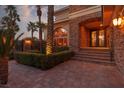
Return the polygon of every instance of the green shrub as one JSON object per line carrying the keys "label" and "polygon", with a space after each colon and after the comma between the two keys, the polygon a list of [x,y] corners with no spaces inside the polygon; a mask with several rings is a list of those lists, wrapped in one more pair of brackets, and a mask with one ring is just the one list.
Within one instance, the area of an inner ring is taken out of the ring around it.
{"label": "green shrub", "polygon": [[36,53],[40,53],[40,51],[38,50],[29,50],[25,52]]}
{"label": "green shrub", "polygon": [[[37,43],[35,40],[34,44],[35,42],[34,46],[35,44],[34,50],[30,50],[27,52],[36,53],[41,53],[40,49],[39,49],[40,45],[39,47],[39,40]],[[42,51],[42,54],[45,54],[46,52],[46,41],[42,40],[41,44],[42,43],[41,49]],[[38,50],[36,50],[37,48]]]}
{"label": "green shrub", "polygon": [[46,54],[46,41],[42,40],[42,48],[41,46],[42,50],[42,54]]}
{"label": "green shrub", "polygon": [[10,52],[12,53],[9,53],[9,60],[13,60],[14,58],[14,52]]}
{"label": "green shrub", "polygon": [[59,46],[57,47],[58,46],[54,47],[54,52],[60,52],[69,50],[69,47],[67,46]]}
{"label": "green shrub", "polygon": [[44,70],[46,70],[51,68],[61,63],[70,59],[74,54],[74,52],[70,51],[62,51],[64,52],[55,53],[50,55],[46,55],[37,53],[21,52],[19,52],[15,53],[15,58],[17,61],[18,62],[22,64],[23,64],[35,67],[40,68]]}
{"label": "green shrub", "polygon": [[37,66],[35,65],[34,61],[37,62],[36,64],[40,64],[39,61],[40,63],[40,59],[38,62],[39,56],[39,54],[28,52],[19,52],[15,53],[15,58],[17,61],[18,62],[22,64],[32,66]]}

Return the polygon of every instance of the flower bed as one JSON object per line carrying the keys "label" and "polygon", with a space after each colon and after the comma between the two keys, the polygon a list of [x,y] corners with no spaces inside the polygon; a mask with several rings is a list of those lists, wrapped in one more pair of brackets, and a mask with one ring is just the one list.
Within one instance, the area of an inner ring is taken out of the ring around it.
{"label": "flower bed", "polygon": [[15,58],[17,62],[22,64],[31,66],[35,67],[40,68],[43,70],[46,70],[51,68],[59,64],[64,62],[65,61],[69,60],[74,54],[74,52],[72,51],[68,51],[70,50],[56,53],[50,55],[46,55],[37,53],[21,52],[19,52],[15,53]]}

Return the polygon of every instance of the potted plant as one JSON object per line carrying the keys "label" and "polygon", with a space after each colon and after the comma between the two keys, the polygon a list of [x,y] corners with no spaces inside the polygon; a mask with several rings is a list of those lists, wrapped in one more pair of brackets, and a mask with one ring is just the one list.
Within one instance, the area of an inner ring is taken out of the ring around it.
{"label": "potted plant", "polygon": [[11,31],[4,30],[0,30],[0,83],[2,84],[6,84],[8,80],[8,59],[9,55],[13,49],[15,42],[17,42],[17,41],[23,34],[24,33],[20,34],[14,41],[13,35],[14,36],[16,35],[9,33]]}

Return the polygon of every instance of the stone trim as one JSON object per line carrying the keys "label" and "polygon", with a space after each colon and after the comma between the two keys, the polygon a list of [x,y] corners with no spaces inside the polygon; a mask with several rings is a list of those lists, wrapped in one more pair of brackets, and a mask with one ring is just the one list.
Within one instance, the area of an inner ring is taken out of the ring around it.
{"label": "stone trim", "polygon": [[67,6],[63,8],[58,10],[55,10],[54,15],[55,15],[62,12],[67,10],[68,11],[69,10],[69,6]]}
{"label": "stone trim", "polygon": [[101,6],[95,6],[85,9],[72,13],[69,14],[69,19],[71,19],[82,16],[90,14],[97,12],[100,12],[101,10]]}
{"label": "stone trim", "polygon": [[68,21],[75,18],[88,15],[94,13],[102,11],[101,10],[101,6],[94,6],[87,8],[79,11],[68,14],[66,18],[62,19],[60,19],[53,22],[57,23],[64,22],[64,21]]}
{"label": "stone trim", "polygon": [[58,23],[62,22],[69,21],[69,18],[65,18],[65,19],[58,20],[54,22],[55,24]]}

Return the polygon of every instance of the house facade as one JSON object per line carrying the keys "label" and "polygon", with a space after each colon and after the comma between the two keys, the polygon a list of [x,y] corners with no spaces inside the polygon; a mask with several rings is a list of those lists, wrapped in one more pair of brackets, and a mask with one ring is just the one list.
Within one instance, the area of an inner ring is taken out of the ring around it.
{"label": "house facade", "polygon": [[[77,51],[81,48],[90,47],[110,47],[110,31],[104,30],[109,26],[107,25],[103,27],[102,24],[103,21],[102,16],[103,16],[102,11],[102,7],[100,6],[88,6],[78,5],[76,6],[69,6],[64,8],[60,10],[55,12],[56,21],[55,22],[55,33],[58,32],[59,32],[59,30],[67,32],[66,34],[67,37],[65,41],[66,41],[68,46],[70,46],[73,50]],[[61,40],[60,41],[61,43]],[[59,44],[59,41],[58,42]]]}
{"label": "house facade", "polygon": [[124,41],[124,37],[123,28],[118,28],[113,26],[112,20],[120,14],[121,11],[123,14],[123,6],[116,6],[112,5],[107,6],[95,5],[71,5],[54,12],[55,17],[54,28],[54,35],[55,44],[58,46],[69,46],[70,48],[71,49],[75,51],[77,55],[75,59],[81,60],[88,59],[93,61],[94,59],[94,62],[105,62],[112,63],[116,64],[121,71],[124,72],[124,47],[123,43]]}

